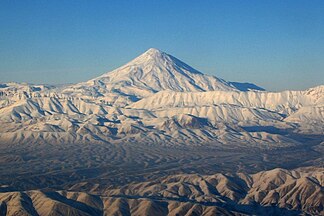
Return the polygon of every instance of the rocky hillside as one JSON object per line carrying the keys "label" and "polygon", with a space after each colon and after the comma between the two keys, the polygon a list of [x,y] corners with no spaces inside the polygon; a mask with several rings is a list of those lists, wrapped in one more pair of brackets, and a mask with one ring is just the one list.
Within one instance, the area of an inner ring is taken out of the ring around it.
{"label": "rocky hillside", "polygon": [[88,215],[252,215],[295,215],[299,214],[322,215],[324,203],[324,170],[319,168],[306,168],[297,170],[276,169],[257,173],[251,175],[242,173],[232,174],[196,175],[174,175],[147,182],[130,184],[117,189],[107,189],[100,192],[85,193],[76,191],[82,187],[83,183],[78,184],[66,191],[40,191],[36,190],[30,191],[0,193],[0,211],[1,215]]}

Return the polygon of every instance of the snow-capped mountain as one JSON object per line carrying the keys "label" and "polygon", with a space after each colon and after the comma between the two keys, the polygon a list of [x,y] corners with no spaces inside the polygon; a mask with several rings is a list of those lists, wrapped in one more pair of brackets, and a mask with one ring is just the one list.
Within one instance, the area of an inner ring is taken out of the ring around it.
{"label": "snow-capped mountain", "polygon": [[58,87],[53,86],[10,83],[0,84],[0,142],[10,143],[35,142],[56,142],[63,143],[86,142],[101,142],[116,143],[121,142],[172,145],[185,144],[201,145],[205,143],[231,146],[240,145],[246,146],[275,147],[297,145],[300,141],[297,136],[289,136],[290,133],[307,134],[316,134],[323,138],[324,130],[323,126],[324,90],[324,85],[302,91],[267,92],[253,84],[228,82],[216,77],[203,74],[174,57],[156,49],[150,49],[143,54],[121,67],[86,82]]}
{"label": "snow-capped mountain", "polygon": [[[134,100],[142,98],[163,90],[167,90],[183,92],[195,92],[220,90],[233,91],[244,88],[248,84],[231,83],[217,77],[206,75],[193,68],[176,58],[157,49],[151,48],[125,65],[91,80],[71,86],[63,91],[74,94],[79,93],[83,95],[100,96],[108,96],[116,93],[120,95],[127,96]],[[249,83],[247,88],[263,90],[263,89]]]}

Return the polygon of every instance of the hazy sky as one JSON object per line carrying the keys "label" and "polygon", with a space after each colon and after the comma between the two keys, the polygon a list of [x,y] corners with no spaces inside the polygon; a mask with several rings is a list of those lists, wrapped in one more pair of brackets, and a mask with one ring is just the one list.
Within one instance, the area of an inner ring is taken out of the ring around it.
{"label": "hazy sky", "polygon": [[275,0],[235,1],[225,0],[221,1],[159,0],[140,1],[136,0],[97,1],[45,0],[0,0],[0,82],[12,81],[38,83],[69,83],[83,81],[93,78],[122,65],[152,46],[175,56],[202,72],[220,77],[230,81],[246,81],[255,83],[269,90],[302,89],[317,85],[324,84],[324,1]]}

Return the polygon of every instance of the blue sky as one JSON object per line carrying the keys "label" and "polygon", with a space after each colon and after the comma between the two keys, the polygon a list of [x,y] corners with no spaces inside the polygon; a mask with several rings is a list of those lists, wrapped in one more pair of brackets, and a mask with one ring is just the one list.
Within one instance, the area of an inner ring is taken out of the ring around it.
{"label": "blue sky", "polygon": [[151,47],[157,48],[175,56],[202,72],[220,77],[230,81],[253,82],[269,90],[303,89],[324,83],[324,1],[277,0],[233,1],[229,0],[193,1],[188,0],[134,1],[119,0],[113,1],[78,1],[65,0],[56,1],[36,0],[1,0],[0,8],[0,82],[14,81],[36,83],[70,83],[83,81],[93,78],[122,65]]}

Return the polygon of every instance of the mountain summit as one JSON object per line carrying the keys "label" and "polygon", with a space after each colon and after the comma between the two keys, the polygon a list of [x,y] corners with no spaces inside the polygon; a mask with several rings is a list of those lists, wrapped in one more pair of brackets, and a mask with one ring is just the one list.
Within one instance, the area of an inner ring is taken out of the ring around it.
{"label": "mountain summit", "polygon": [[108,72],[98,77],[83,83],[80,83],[69,87],[75,89],[72,91],[83,89],[83,94],[95,96],[99,95],[104,96],[108,94],[114,93],[141,98],[145,97],[157,92],[165,90],[184,92],[196,92],[220,90],[229,91],[238,90],[234,85],[222,79],[212,76],[203,74],[180,60],[164,52],[154,48],[150,48],[145,52],[128,63],[110,72]]}

